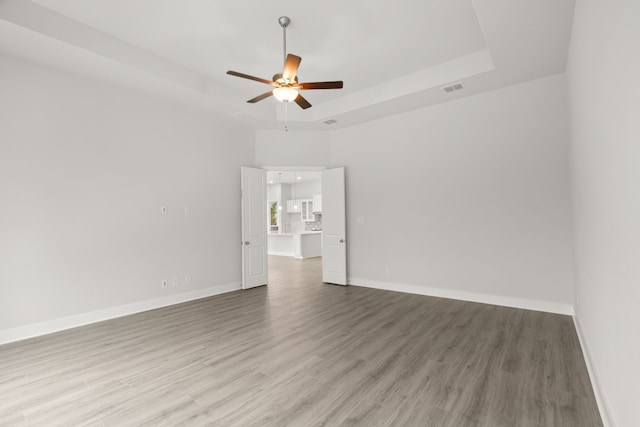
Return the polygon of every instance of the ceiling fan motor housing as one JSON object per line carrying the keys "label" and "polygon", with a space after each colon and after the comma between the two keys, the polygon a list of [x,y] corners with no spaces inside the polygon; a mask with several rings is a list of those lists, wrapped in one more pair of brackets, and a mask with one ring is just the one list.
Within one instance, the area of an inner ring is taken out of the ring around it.
{"label": "ceiling fan motor housing", "polygon": [[274,74],[274,75],[272,79],[273,81],[278,83],[281,85],[288,85],[297,84],[298,82],[298,78],[297,74],[294,78],[294,81],[289,81],[287,82],[283,77],[282,73]]}

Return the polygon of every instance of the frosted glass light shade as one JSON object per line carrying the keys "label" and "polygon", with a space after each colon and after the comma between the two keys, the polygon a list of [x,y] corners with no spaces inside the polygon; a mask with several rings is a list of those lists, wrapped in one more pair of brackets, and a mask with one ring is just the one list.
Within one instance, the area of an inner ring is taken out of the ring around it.
{"label": "frosted glass light shade", "polygon": [[272,93],[277,100],[281,102],[290,102],[294,100],[298,96],[298,92],[295,88],[284,86],[285,87],[280,87],[273,89]]}

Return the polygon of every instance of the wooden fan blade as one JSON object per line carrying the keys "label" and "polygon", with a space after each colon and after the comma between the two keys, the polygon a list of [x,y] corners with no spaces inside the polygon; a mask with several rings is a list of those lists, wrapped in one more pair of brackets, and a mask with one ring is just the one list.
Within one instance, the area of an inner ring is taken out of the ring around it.
{"label": "wooden fan blade", "polygon": [[272,95],[272,91],[269,91],[247,101],[249,103],[255,103],[264,99],[267,98]]}
{"label": "wooden fan blade", "polygon": [[326,82],[318,82],[302,83],[298,84],[297,89],[303,90],[322,89],[339,89],[343,88],[343,81],[328,81]]}
{"label": "wooden fan blade", "polygon": [[277,86],[275,85],[277,84],[272,81],[253,76],[233,71],[229,70],[231,71],[227,71],[227,74],[247,79],[256,81],[267,84],[273,86]]}
{"label": "wooden fan blade", "polygon": [[306,109],[311,107],[312,106],[302,95],[298,94],[298,95],[294,100],[295,103],[299,105],[302,109]]}
{"label": "wooden fan blade", "polygon": [[286,59],[283,73],[281,78],[288,80],[289,82],[293,82],[297,73],[298,68],[301,61],[301,57],[292,54],[288,54]]}

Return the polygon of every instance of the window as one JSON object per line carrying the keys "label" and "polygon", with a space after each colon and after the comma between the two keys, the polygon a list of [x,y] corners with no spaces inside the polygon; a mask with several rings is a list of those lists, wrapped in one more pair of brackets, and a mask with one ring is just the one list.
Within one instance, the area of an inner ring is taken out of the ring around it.
{"label": "window", "polygon": [[277,232],[279,228],[279,216],[278,201],[268,201],[269,213],[269,232]]}

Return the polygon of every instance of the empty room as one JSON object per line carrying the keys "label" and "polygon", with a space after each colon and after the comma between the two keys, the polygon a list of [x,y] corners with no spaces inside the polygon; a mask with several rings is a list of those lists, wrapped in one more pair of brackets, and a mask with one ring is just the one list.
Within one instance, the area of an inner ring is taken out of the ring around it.
{"label": "empty room", "polygon": [[478,427],[521,426],[632,427],[640,425],[640,117],[640,2],[633,0],[499,0],[301,1],[0,0],[0,426],[463,426]]}

